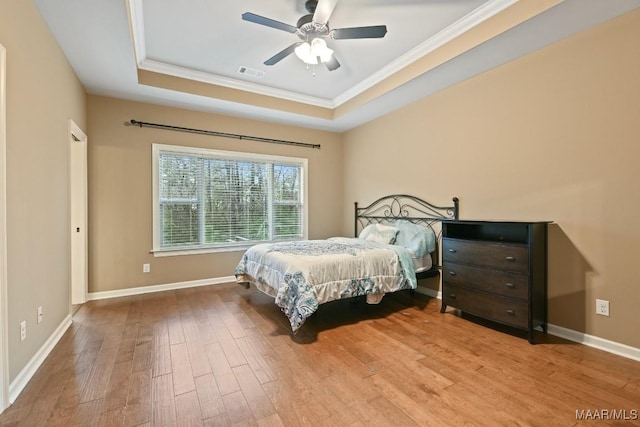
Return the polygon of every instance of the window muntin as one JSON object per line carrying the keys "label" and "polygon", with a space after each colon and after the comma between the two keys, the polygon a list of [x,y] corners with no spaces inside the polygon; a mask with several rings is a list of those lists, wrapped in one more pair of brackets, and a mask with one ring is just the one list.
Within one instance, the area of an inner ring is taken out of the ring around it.
{"label": "window muntin", "polygon": [[307,235],[305,198],[307,159],[250,154],[154,144],[153,149],[154,171],[154,253],[229,250],[241,249],[260,242],[306,239]]}

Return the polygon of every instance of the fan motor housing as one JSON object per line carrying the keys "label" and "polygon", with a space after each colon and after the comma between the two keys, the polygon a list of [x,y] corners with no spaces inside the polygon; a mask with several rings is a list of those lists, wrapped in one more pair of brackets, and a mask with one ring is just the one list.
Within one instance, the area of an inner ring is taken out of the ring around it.
{"label": "fan motor housing", "polygon": [[297,21],[297,22],[296,26],[300,29],[302,30],[304,26],[308,24],[312,24],[313,20],[313,14],[308,14],[303,16]]}
{"label": "fan motor housing", "polygon": [[308,14],[303,16],[298,20],[297,25],[298,30],[298,35],[301,39],[306,41],[311,38],[320,37],[324,37],[328,35],[329,31],[328,25],[319,25],[313,21],[313,14]]}

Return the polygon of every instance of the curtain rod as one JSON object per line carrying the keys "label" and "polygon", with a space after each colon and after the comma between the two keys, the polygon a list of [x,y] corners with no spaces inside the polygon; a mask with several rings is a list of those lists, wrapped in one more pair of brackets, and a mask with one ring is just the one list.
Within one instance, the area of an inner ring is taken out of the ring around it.
{"label": "curtain rod", "polygon": [[214,131],[183,127],[146,122],[142,122],[131,118],[130,122],[125,122],[125,126],[133,126],[146,127],[190,133],[222,137],[261,142],[296,146],[309,148],[320,149],[322,145],[318,144],[311,144],[307,143],[283,140],[236,134]]}

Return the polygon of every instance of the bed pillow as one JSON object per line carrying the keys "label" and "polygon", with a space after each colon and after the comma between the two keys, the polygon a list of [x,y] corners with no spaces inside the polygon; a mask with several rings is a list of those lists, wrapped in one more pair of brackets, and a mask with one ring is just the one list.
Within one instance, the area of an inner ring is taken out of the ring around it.
{"label": "bed pillow", "polygon": [[360,234],[359,238],[367,241],[385,244],[393,244],[396,238],[398,231],[396,227],[377,223],[375,224],[371,224],[365,227]]}
{"label": "bed pillow", "polygon": [[435,251],[435,235],[432,229],[424,225],[415,224],[407,220],[398,220],[394,224],[398,231],[394,244],[402,246],[413,252],[417,258],[420,258]]}

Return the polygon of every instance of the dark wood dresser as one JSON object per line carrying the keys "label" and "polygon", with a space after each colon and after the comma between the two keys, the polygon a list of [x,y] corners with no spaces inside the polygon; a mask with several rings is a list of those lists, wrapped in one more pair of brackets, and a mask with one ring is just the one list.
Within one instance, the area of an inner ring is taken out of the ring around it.
{"label": "dark wood dresser", "polygon": [[547,234],[548,222],[466,221],[443,221],[442,226],[443,277],[442,282],[442,313],[450,305],[466,313],[527,331],[529,343],[534,343],[534,328],[539,327],[545,332],[547,328]]}

